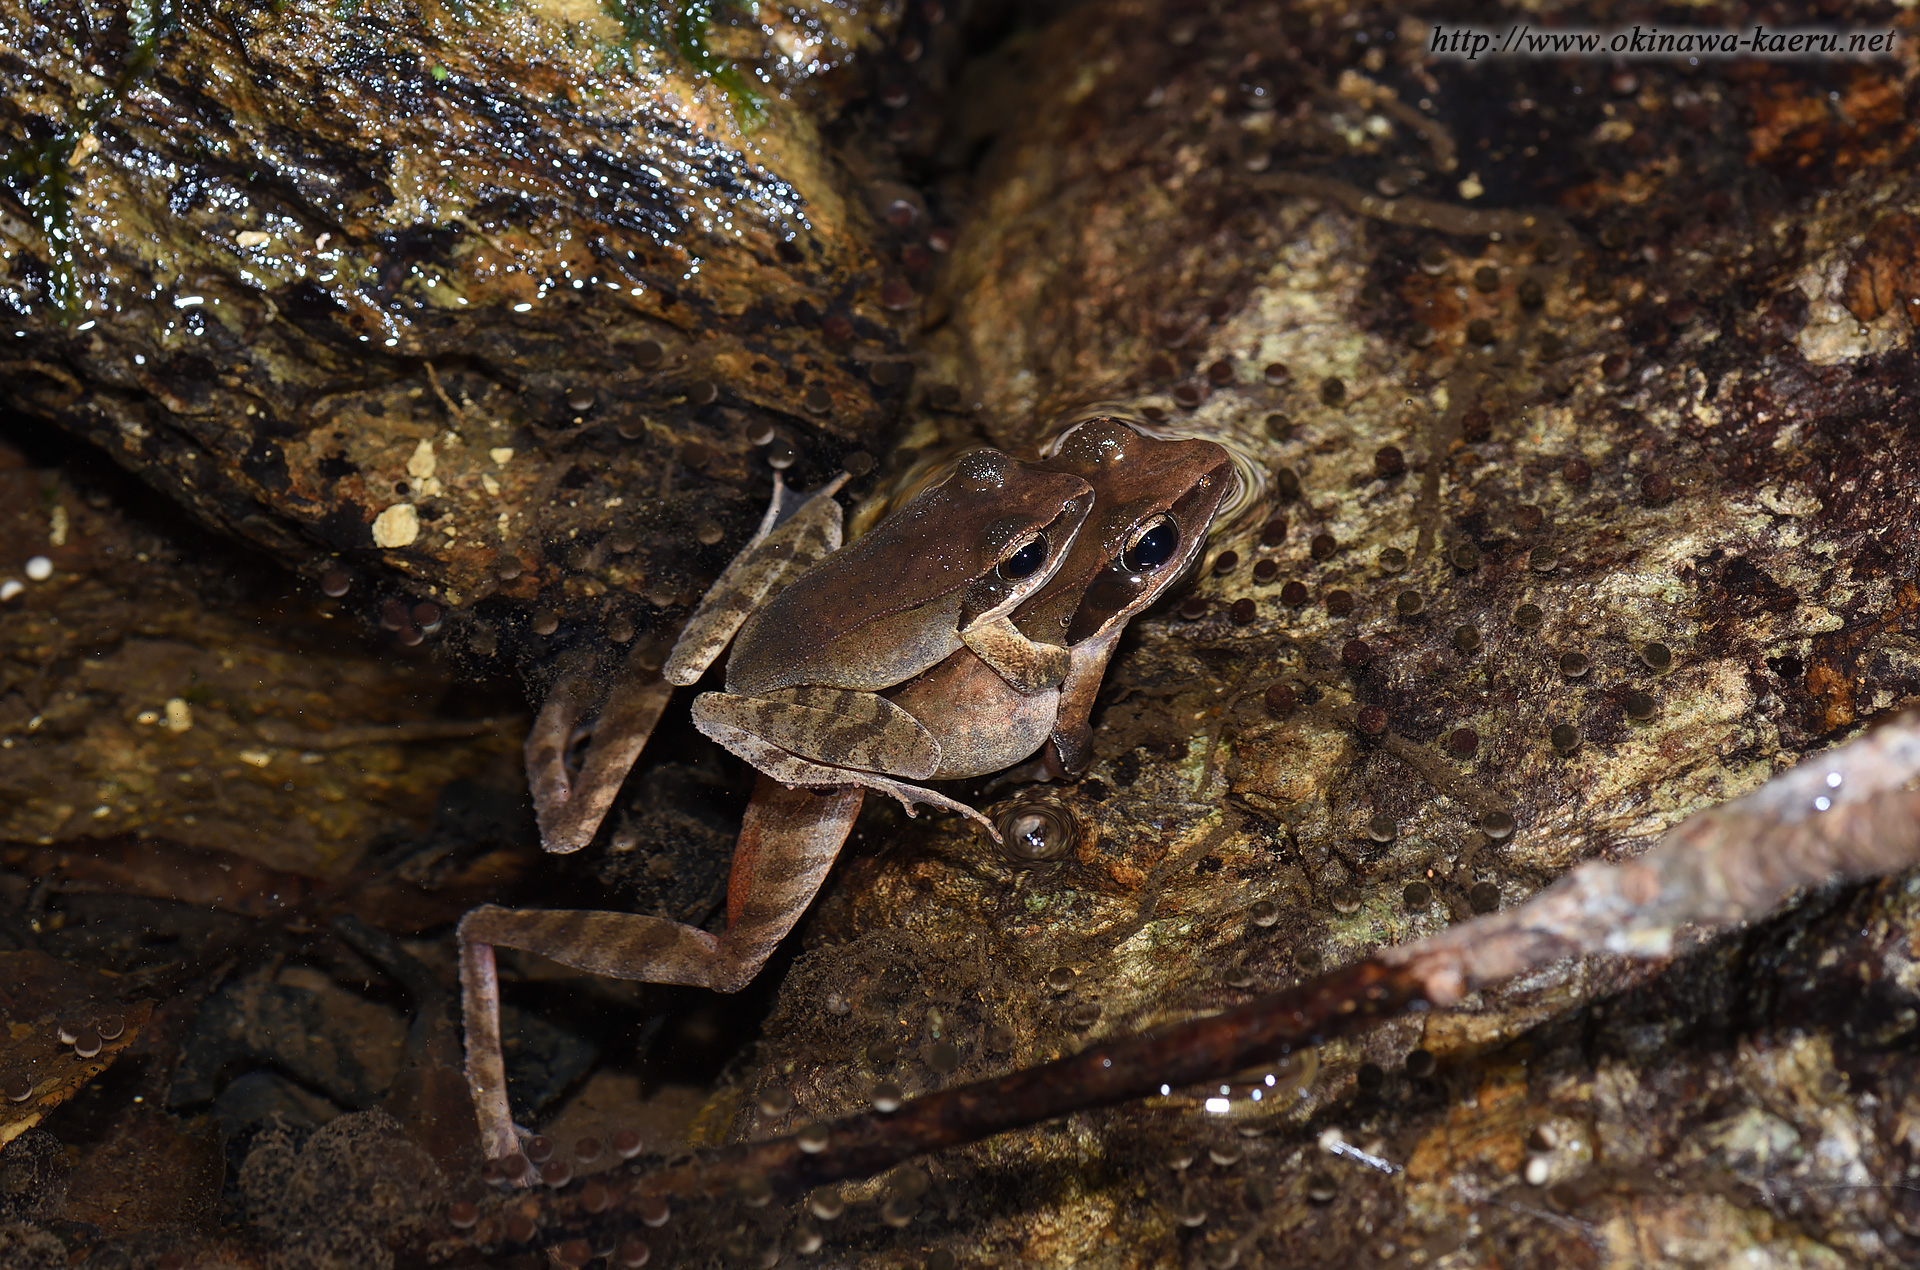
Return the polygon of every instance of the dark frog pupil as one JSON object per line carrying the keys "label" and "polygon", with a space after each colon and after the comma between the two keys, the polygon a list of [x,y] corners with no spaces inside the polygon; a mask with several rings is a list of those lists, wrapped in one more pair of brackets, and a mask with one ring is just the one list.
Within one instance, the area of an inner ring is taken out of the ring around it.
{"label": "dark frog pupil", "polygon": [[1180,539],[1179,530],[1172,520],[1164,518],[1139,536],[1123,554],[1122,563],[1129,571],[1137,573],[1150,571],[1167,562],[1176,552]]}
{"label": "dark frog pupil", "polygon": [[998,568],[1001,576],[1010,580],[1019,580],[1032,575],[1045,563],[1048,553],[1048,545],[1045,536],[1041,534],[1003,561]]}

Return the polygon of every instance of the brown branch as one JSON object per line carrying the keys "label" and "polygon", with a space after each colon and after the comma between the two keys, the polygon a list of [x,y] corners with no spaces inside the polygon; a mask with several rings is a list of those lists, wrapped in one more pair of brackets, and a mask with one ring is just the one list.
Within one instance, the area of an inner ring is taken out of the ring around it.
{"label": "brown branch", "polygon": [[[1780,775],[1751,795],[1689,817],[1647,854],[1621,864],[1587,863],[1516,909],[1468,921],[1427,940],[1378,952],[1365,960],[1224,1013],[1094,1045],[1076,1056],[912,1100],[893,1113],[856,1115],[827,1125],[825,1146],[798,1136],[730,1147],[636,1176],[572,1187],[540,1201],[539,1243],[579,1238],[600,1247],[669,1199],[688,1201],[752,1192],[790,1196],[830,1182],[868,1176],[913,1157],[1079,1111],[1116,1105],[1175,1087],[1211,1082],[1412,1010],[1452,1004],[1470,992],[1569,956],[1668,956],[1678,928],[1691,924],[1704,934],[1768,913],[1796,888],[1885,874],[1920,862],[1920,792],[1906,787],[1920,774],[1920,711]],[[526,1198],[500,1196],[483,1206],[473,1227],[462,1234],[445,1225],[417,1253],[442,1257],[466,1245],[500,1247],[516,1219],[525,1233]]]}
{"label": "brown branch", "polygon": [[1521,211],[1502,209],[1473,209],[1420,197],[1387,198],[1373,195],[1349,183],[1330,178],[1291,172],[1271,172],[1247,178],[1250,185],[1288,195],[1318,198],[1337,203],[1351,213],[1396,224],[1463,236],[1550,232],[1571,238],[1572,232],[1562,217],[1550,211]]}

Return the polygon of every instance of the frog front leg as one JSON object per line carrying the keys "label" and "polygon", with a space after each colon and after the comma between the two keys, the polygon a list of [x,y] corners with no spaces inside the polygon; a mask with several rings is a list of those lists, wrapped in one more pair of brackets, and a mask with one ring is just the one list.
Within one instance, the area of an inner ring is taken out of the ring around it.
{"label": "frog front leg", "polygon": [[1070,665],[1069,650],[1063,646],[1035,642],[1018,630],[1009,616],[1000,614],[968,625],[959,631],[962,642],[1021,695],[1026,696],[1059,686],[1067,676]]}
{"label": "frog front leg", "polygon": [[729,877],[727,927],[719,936],[664,919],[635,914],[579,910],[515,910],[486,905],[469,913],[458,928],[468,1080],[488,1158],[503,1158],[520,1149],[508,1104],[499,1026],[499,990],[494,948],[508,947],[536,953],[575,968],[614,978],[735,992],[746,985],[801,916],[826,878],[856,818],[865,794],[859,787],[824,791],[790,788],[762,774],[743,820]]}

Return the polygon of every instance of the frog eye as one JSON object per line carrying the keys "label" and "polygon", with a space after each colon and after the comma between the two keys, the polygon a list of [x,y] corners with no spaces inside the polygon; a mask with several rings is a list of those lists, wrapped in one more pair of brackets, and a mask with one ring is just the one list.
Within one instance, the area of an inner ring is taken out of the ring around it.
{"label": "frog eye", "polygon": [[1046,535],[1038,534],[1003,560],[998,567],[999,576],[1009,580],[1019,580],[1031,576],[1044,565],[1047,559],[1049,548]]}
{"label": "frog eye", "polygon": [[1148,572],[1164,564],[1174,556],[1180,543],[1180,530],[1171,517],[1163,514],[1136,529],[1121,556],[1122,565],[1130,572],[1139,573]]}

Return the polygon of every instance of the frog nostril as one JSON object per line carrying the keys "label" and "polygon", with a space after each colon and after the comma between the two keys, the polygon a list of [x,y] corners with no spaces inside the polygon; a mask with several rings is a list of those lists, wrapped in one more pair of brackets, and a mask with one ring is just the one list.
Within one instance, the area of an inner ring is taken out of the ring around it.
{"label": "frog nostril", "polygon": [[1039,534],[1000,563],[999,572],[1002,577],[1011,580],[1019,580],[1030,576],[1042,567],[1048,557],[1048,543],[1044,534]]}

